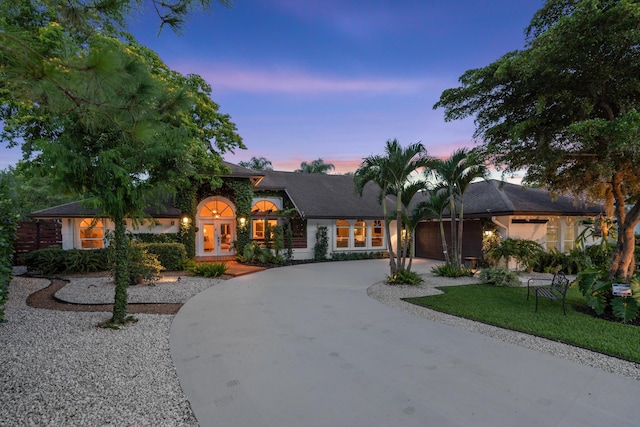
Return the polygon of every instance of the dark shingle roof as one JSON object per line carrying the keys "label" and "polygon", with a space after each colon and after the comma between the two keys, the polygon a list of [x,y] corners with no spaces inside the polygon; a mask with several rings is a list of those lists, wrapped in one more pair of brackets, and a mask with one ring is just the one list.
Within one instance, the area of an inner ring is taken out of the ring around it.
{"label": "dark shingle roof", "polygon": [[[28,216],[35,218],[85,218],[98,216],[101,210],[91,208],[84,206],[82,201],[77,201],[33,212]],[[173,207],[172,201],[166,201],[155,207],[148,207],[144,209],[145,213],[155,218],[180,218],[181,214],[180,209]]]}
{"label": "dark shingle roof", "polygon": [[272,190],[286,192],[303,217],[310,218],[326,218],[365,219],[382,218],[383,214],[382,206],[378,202],[379,188],[373,184],[368,184],[363,191],[363,197],[359,197],[354,190],[353,176],[272,171],[264,171],[264,179],[255,187],[256,192]]}
{"label": "dark shingle roof", "polygon": [[602,207],[595,205],[586,205],[566,196],[559,196],[554,198],[545,190],[527,187],[498,180],[489,180],[472,183],[464,194],[464,217],[486,217],[498,215],[553,215],[572,216],[595,215],[602,212]]}

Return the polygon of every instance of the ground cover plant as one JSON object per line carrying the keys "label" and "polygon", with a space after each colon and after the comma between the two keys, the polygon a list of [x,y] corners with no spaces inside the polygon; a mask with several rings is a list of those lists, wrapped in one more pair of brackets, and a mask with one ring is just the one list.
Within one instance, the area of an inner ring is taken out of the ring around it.
{"label": "ground cover plant", "polygon": [[567,315],[563,316],[561,304],[557,301],[539,300],[538,313],[534,312],[535,298],[526,299],[526,287],[497,287],[489,285],[466,285],[440,288],[445,294],[405,299],[411,303],[488,324],[554,340],[634,362],[640,362],[640,327],[606,320],[591,315],[583,297],[575,286],[569,289],[567,296]]}

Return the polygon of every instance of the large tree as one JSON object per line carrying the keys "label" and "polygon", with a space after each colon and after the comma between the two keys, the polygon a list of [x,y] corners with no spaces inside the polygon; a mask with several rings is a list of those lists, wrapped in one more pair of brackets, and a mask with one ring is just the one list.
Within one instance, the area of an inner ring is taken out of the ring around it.
{"label": "large tree", "polygon": [[475,136],[483,140],[482,149],[496,165],[504,166],[506,172],[526,169],[525,182],[539,184],[555,192],[569,192],[589,195],[595,200],[604,200],[608,215],[615,215],[618,226],[617,246],[609,273],[610,277],[629,279],[634,272],[634,229],[640,220],[640,179],[637,173],[640,165],[640,2],[629,0],[549,0],[534,16],[527,30],[527,43],[524,50],[511,52],[486,67],[467,71],[460,78],[461,87],[445,90],[433,108],[444,107],[446,121],[475,116],[476,129]]}
{"label": "large tree", "polygon": [[193,180],[213,179],[220,168],[220,153],[243,145],[229,117],[218,113],[218,107],[210,98],[210,87],[198,76],[183,76],[168,69],[153,52],[135,43],[129,35],[115,31],[111,24],[119,22],[122,2],[70,2],[60,5],[43,2],[18,1],[14,5],[3,4],[0,25],[2,79],[0,83],[0,112],[4,121],[3,136],[14,143],[22,141],[24,151],[35,158],[35,163],[66,188],[85,197],[115,224],[113,243],[116,252],[115,275],[116,289],[112,325],[121,325],[126,319],[128,272],[128,244],[125,234],[125,218],[141,218],[146,206]]}

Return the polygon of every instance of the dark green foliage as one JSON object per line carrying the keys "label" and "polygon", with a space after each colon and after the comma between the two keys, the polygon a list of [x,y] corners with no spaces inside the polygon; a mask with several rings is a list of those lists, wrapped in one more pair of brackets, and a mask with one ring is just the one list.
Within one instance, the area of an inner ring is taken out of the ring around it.
{"label": "dark green foliage", "polygon": [[314,259],[317,261],[322,261],[327,258],[328,250],[328,232],[326,226],[318,226],[316,233],[316,243],[314,246]]}
{"label": "dark green foliage", "polygon": [[273,239],[271,246],[273,250],[275,259],[285,259],[281,252],[285,249],[284,238],[284,231],[282,225],[277,225],[273,227],[267,227],[267,234],[271,234]]}
{"label": "dark green foliage", "polygon": [[155,255],[162,266],[164,270],[168,270],[173,271],[180,270],[183,268],[186,257],[186,249],[182,243],[143,243],[145,244],[138,244],[149,253]]}
{"label": "dark green foliage", "polygon": [[600,269],[592,268],[580,272],[576,280],[579,289],[586,300],[589,307],[599,316],[605,316],[609,313],[625,323],[634,321],[638,319],[640,312],[640,307],[638,304],[640,300],[640,280],[637,276],[632,279],[629,285],[633,296],[627,297],[613,296],[612,284],[617,281],[609,280],[605,269]]}
{"label": "dark green foliage", "polygon": [[378,252],[333,252],[331,255],[331,260],[336,261],[364,260],[371,259],[382,259],[389,258],[388,252],[384,251],[380,251]]}
{"label": "dark green foliage", "polygon": [[503,286],[514,287],[521,286],[522,284],[516,272],[510,270],[505,267],[495,267],[493,268],[482,269],[479,276],[481,283],[486,284],[491,284],[497,286]]}
{"label": "dark green foliage", "polygon": [[249,244],[251,240],[250,235],[250,229],[248,224],[250,223],[252,203],[254,194],[252,184],[247,180],[229,180],[226,184],[232,192],[228,196],[234,203],[236,207],[236,214],[237,218],[244,218],[245,222],[244,225],[238,222],[238,226],[236,232],[236,238],[234,245],[237,254],[242,254],[245,246]]}
{"label": "dark green foliage", "polygon": [[12,277],[12,271],[14,248],[13,244],[17,225],[18,216],[15,211],[15,207],[13,201],[5,196],[8,189],[3,185],[0,185],[0,217],[2,222],[0,224],[0,323],[4,322],[4,306],[8,298],[8,293],[9,283]]}
{"label": "dark green foliage", "polygon": [[286,226],[284,230],[284,237],[285,251],[284,256],[287,262],[294,258],[293,257],[293,234],[292,230],[291,221],[288,221]]}
{"label": "dark green foliage", "polygon": [[133,236],[137,242],[142,243],[179,243],[179,233],[163,233],[159,234],[151,233],[137,233],[133,235]]}
{"label": "dark green foliage", "polygon": [[438,276],[448,277],[452,278],[463,277],[472,277],[474,274],[473,270],[468,268],[464,266],[458,266],[451,263],[445,263],[432,267],[432,272]]}
{"label": "dark green foliage", "polygon": [[191,259],[195,257],[195,226],[194,222],[197,205],[196,196],[195,185],[191,184],[188,188],[184,188],[179,191],[176,196],[176,206],[181,212],[183,217],[189,218],[190,222],[185,224],[181,218],[180,223],[180,230],[178,233],[178,242],[183,244],[185,248],[187,258]]}
{"label": "dark green foliage", "polygon": [[135,285],[140,283],[158,280],[163,267],[157,256],[146,249],[146,245],[132,243],[128,249],[129,263],[129,285]]}
{"label": "dark green foliage", "polygon": [[400,270],[393,276],[387,276],[386,284],[393,285],[418,285],[424,282],[421,276],[417,273],[409,270]]}
{"label": "dark green foliage", "polygon": [[245,246],[242,254],[237,257],[240,262],[260,264],[274,264],[281,265],[285,264],[285,259],[281,255],[277,255],[269,248],[265,244],[260,244],[253,240],[251,243]]}
{"label": "dark green foliage", "polygon": [[215,262],[213,263],[192,263],[192,265],[187,269],[194,274],[205,277],[219,277],[223,275],[227,272],[228,268],[227,264],[223,262]]}
{"label": "dark green foliage", "polygon": [[63,273],[68,274],[78,273],[82,274],[87,273],[105,271],[109,270],[109,257],[107,253],[108,249],[98,249],[86,250],[76,249],[64,250],[60,248],[47,248],[29,252],[22,257],[24,263],[29,273],[50,276]]}
{"label": "dark green foliage", "polygon": [[607,245],[594,245],[586,247],[585,251],[587,255],[591,260],[594,267],[600,269],[609,269],[611,261],[611,258],[615,250],[615,244],[609,244]]}
{"label": "dark green foliage", "polygon": [[487,257],[492,265],[497,265],[499,261],[504,258],[508,264],[509,258],[514,258],[520,267],[528,271],[532,271],[537,262],[538,258],[545,252],[543,247],[538,243],[532,240],[507,238],[498,245],[490,249],[487,253]]}

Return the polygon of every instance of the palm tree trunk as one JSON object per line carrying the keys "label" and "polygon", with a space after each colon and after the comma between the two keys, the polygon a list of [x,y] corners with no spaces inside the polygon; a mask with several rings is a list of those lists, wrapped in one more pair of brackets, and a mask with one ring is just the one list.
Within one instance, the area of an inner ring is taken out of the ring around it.
{"label": "palm tree trunk", "polygon": [[459,218],[458,231],[458,236],[457,234],[458,242],[457,246],[458,256],[458,266],[462,266],[462,248],[463,226],[463,204],[461,199],[460,208]]}
{"label": "palm tree trunk", "polygon": [[446,236],[445,233],[444,224],[442,220],[442,218],[441,217],[439,221],[440,223],[441,240],[442,244],[443,252],[445,259],[445,261],[448,265],[450,262],[450,258],[449,254],[447,250]]}
{"label": "palm tree trunk", "polygon": [[402,192],[398,191],[397,195],[396,218],[396,226],[397,232],[396,241],[397,245],[396,249],[397,255],[397,263],[396,272],[404,270],[404,266],[402,262],[402,256],[401,258],[402,248],[402,201],[401,203]]}
{"label": "palm tree trunk", "polygon": [[451,227],[451,249],[452,255],[449,259],[454,267],[459,267],[458,261],[456,240],[456,222],[455,203],[455,199],[453,193],[450,193],[450,205]]}

